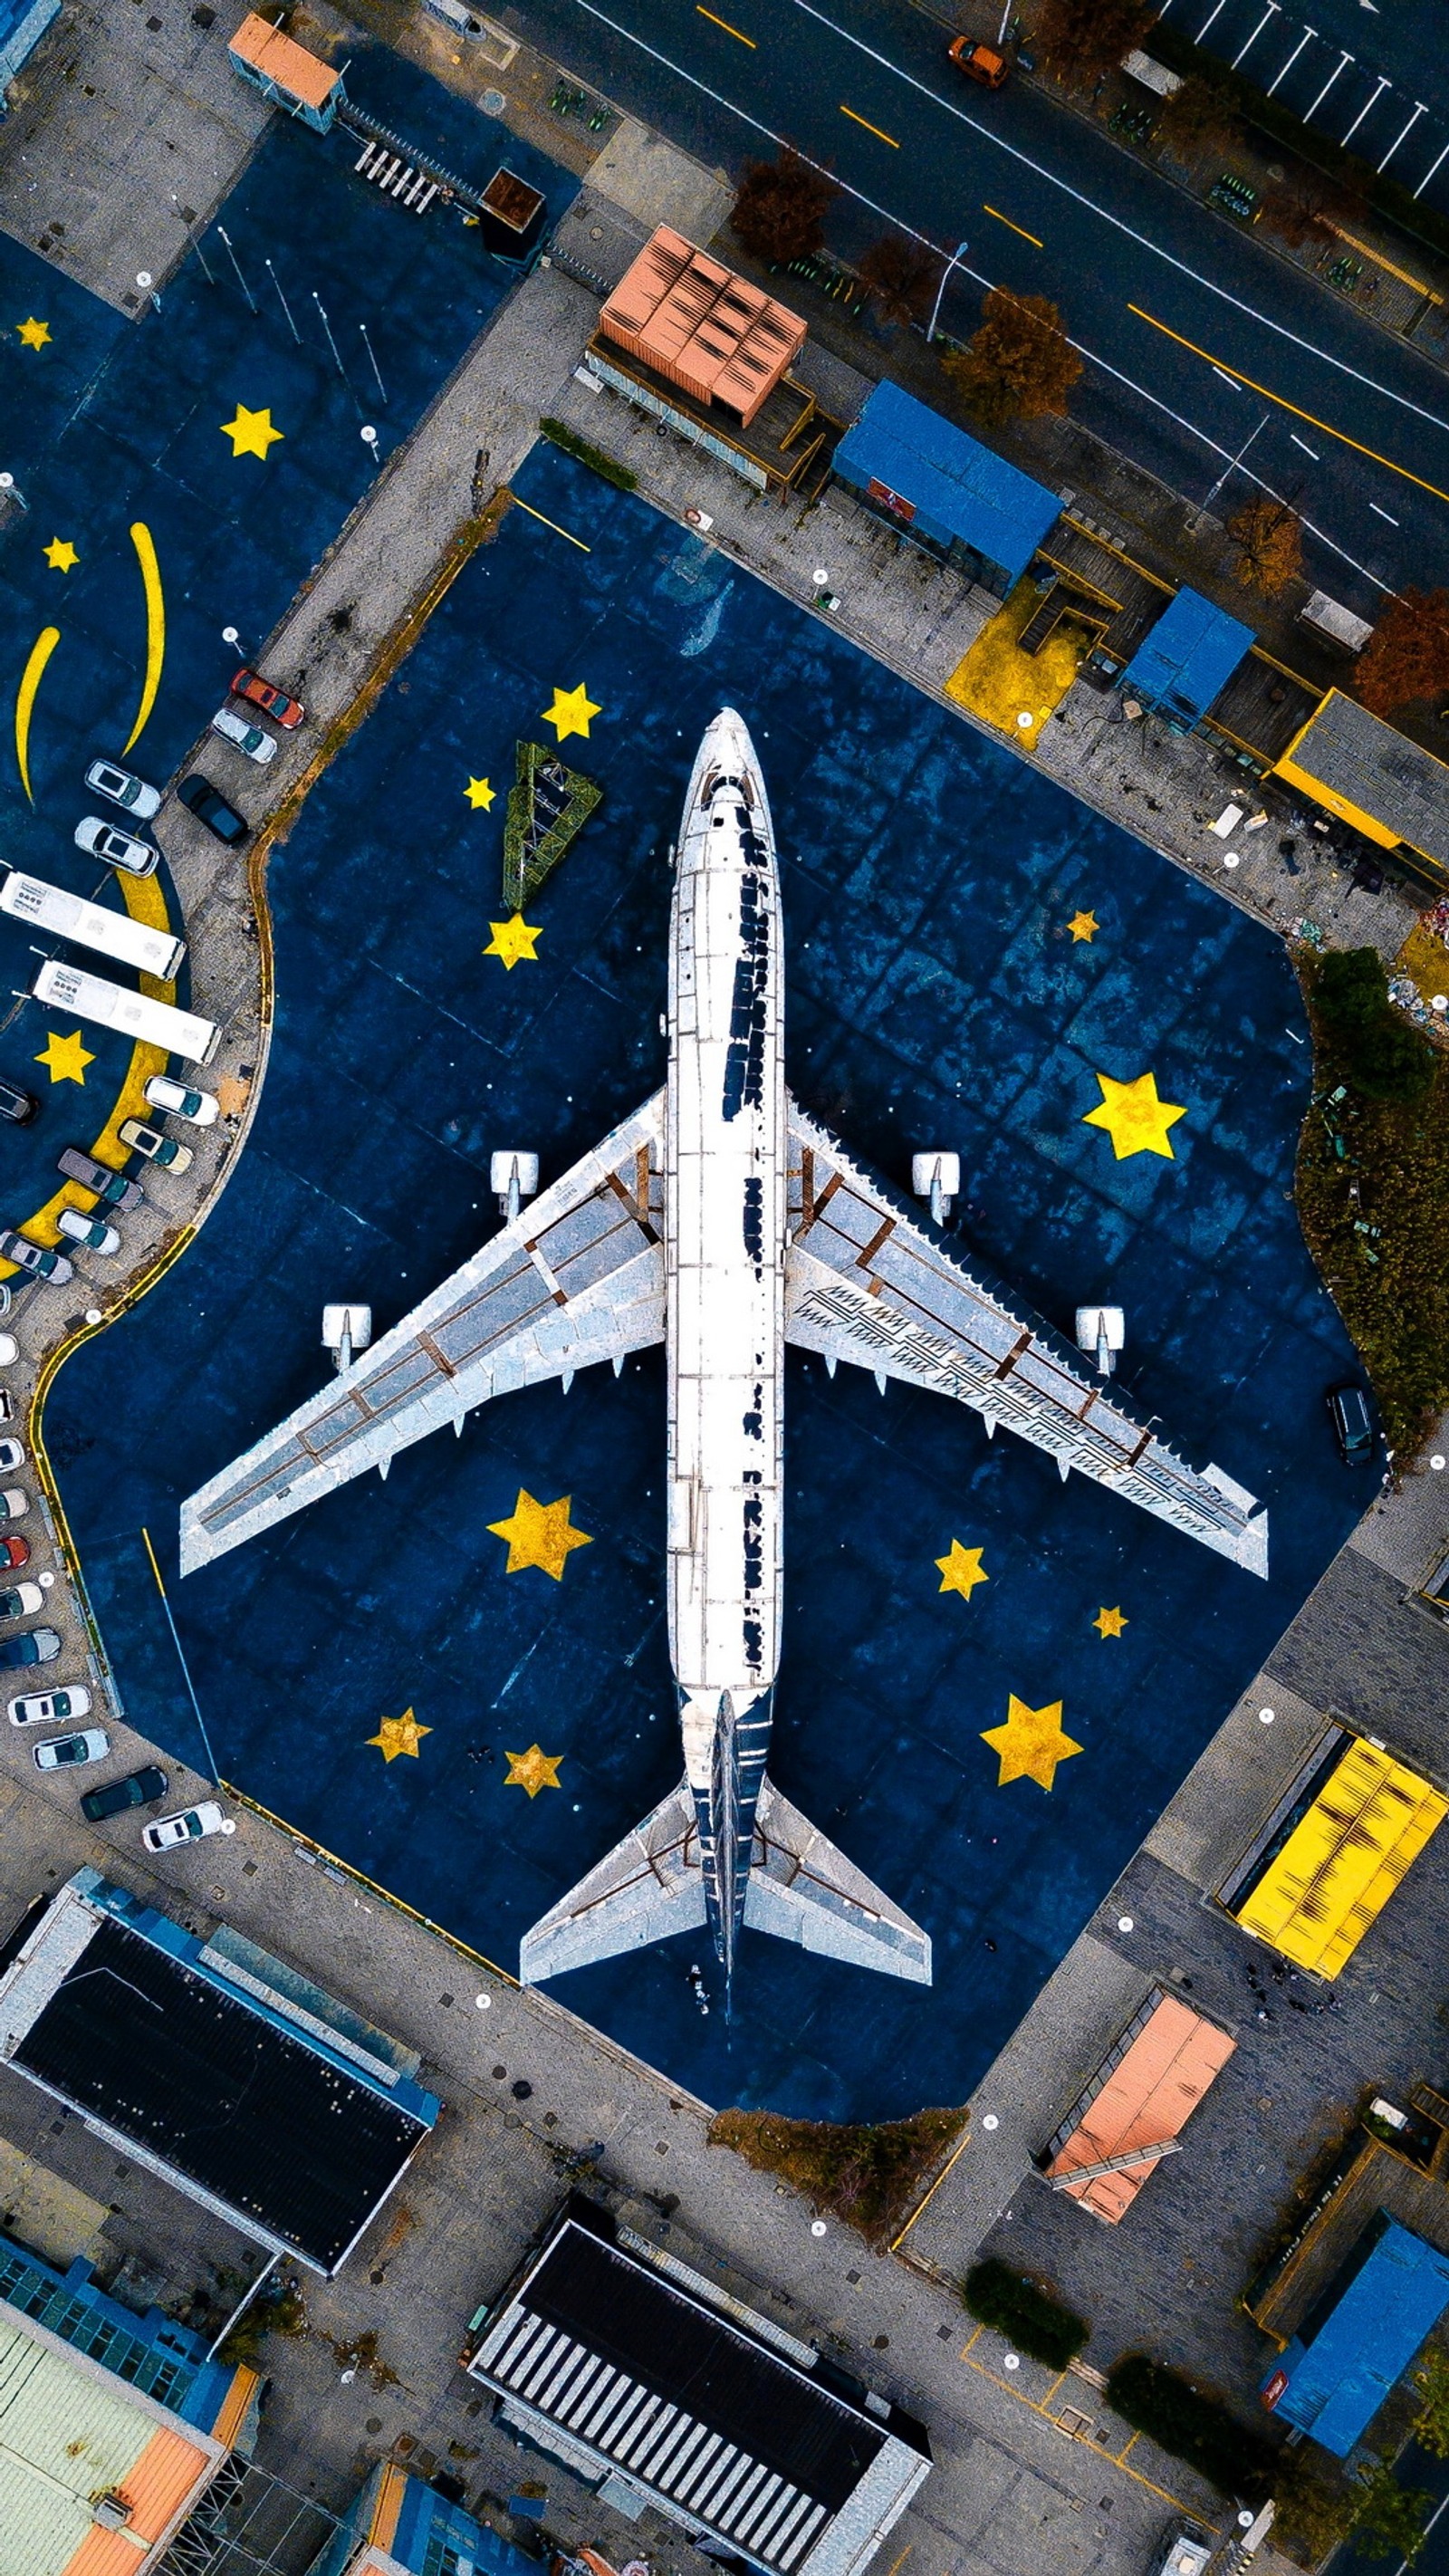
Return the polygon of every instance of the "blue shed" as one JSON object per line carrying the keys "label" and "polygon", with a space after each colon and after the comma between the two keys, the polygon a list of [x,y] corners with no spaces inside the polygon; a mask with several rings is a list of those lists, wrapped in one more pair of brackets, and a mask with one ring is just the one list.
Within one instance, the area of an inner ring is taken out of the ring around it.
{"label": "blue shed", "polygon": [[307,2576],[465,2576],[535,2576],[540,2576],[540,2563],[417,2477],[390,2461],[377,2463],[354,2503],[309,2568]]}
{"label": "blue shed", "polygon": [[0,117],[5,113],[3,91],[19,72],[30,53],[59,12],[60,0],[0,0]]}
{"label": "blue shed", "polygon": [[1060,498],[890,381],[877,385],[834,454],[833,473],[849,490],[919,544],[957,564],[1001,598],[1025,571],[1061,512]]}
{"label": "blue shed", "polygon": [[1206,713],[1255,640],[1254,631],[1193,590],[1185,588],[1177,594],[1132,657],[1121,676],[1121,688],[1184,729],[1192,730]]}
{"label": "blue shed", "polygon": [[1345,2266],[1262,2384],[1263,2403],[1338,2458],[1346,2458],[1449,2305],[1449,2258],[1381,2211],[1358,2243]]}

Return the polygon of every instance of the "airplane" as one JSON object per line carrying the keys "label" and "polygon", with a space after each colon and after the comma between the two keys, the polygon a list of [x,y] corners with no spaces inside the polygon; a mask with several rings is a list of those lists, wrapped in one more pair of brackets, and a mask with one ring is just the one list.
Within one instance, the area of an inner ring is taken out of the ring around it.
{"label": "airplane", "polygon": [[772,1934],[820,1954],[929,1984],[931,1938],[782,1795],[767,1769],[780,1643],[785,1345],[862,1367],[951,1397],[1044,1450],[1258,1575],[1267,1574],[1267,1512],[1221,1468],[1192,1469],[1107,1386],[1103,1310],[1090,1309],[1098,1367],[973,1268],[943,1229],[955,1157],[916,1158],[929,1219],[863,1166],[786,1089],[783,1052],[784,948],[775,840],[761,767],[743,719],[727,707],[708,724],[690,777],[676,850],[668,978],[668,1068],[664,1087],[537,1197],[534,1157],[494,1155],[502,1228],[371,1349],[338,1353],[341,1375],[182,1505],[179,1558],[185,1575],[405,1448],[502,1393],[595,1366],[662,1343],[667,1357],[667,1621],[685,1760],[681,1784],[523,1936],[520,1974],[529,1983],[687,1931],[708,1928],[728,1993],[744,1928]]}

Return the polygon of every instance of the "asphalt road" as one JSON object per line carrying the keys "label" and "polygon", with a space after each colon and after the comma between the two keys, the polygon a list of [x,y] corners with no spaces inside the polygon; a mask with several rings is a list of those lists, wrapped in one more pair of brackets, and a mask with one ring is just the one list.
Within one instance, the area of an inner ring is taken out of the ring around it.
{"label": "asphalt road", "polygon": [[[847,193],[830,217],[831,239],[857,248],[891,221],[940,246],[970,245],[943,303],[942,325],[969,335],[986,284],[1050,295],[1088,363],[1072,401],[1074,415],[1187,495],[1227,512],[1256,480],[1293,503],[1308,525],[1310,570],[1338,598],[1372,616],[1388,588],[1449,577],[1449,383],[1425,358],[1367,325],[1249,237],[1240,237],[1026,79],[993,96],[971,87],[947,63],[939,24],[893,0],[725,0],[717,12],[687,0],[529,0],[514,20],[557,59],[708,162],[733,167],[783,136],[831,168]],[[1219,477],[1252,442],[1217,499]]]}
{"label": "asphalt road", "polygon": [[1411,2576],[1449,2576],[1449,2462],[1440,2461],[1411,2442],[1396,2464],[1399,2483],[1410,2490],[1431,2495],[1434,2501],[1426,2521],[1425,2538],[1417,2555],[1408,2562],[1398,2550],[1371,2550],[1365,2543],[1352,2541],[1342,2545],[1328,2562],[1329,2576]]}
{"label": "asphalt road", "polygon": [[1350,144],[1374,168],[1387,170],[1426,205],[1449,208],[1449,0],[1312,0],[1207,0],[1165,0],[1164,14],[1181,34],[1197,38],[1214,56],[1239,68],[1325,136]]}

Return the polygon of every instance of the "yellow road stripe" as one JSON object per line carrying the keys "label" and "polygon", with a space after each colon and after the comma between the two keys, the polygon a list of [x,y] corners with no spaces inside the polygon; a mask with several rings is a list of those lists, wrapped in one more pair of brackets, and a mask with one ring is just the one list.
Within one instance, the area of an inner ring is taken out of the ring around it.
{"label": "yellow road stripe", "polygon": [[900,148],[898,141],[842,103],[839,111],[894,149]]}
{"label": "yellow road stripe", "polygon": [[164,1583],[148,1530],[143,1524],[141,1534],[158,1590],[164,1602],[167,1596]]}
{"label": "yellow road stripe", "polygon": [[992,206],[983,202],[983,211],[1038,248],[1044,247],[1042,240],[1024,229]]}
{"label": "yellow road stripe", "polygon": [[516,494],[511,494],[513,505],[524,510],[530,516],[583,551],[592,552],[591,547],[571,533],[519,498]]}
{"label": "yellow road stripe", "polygon": [[130,534],[139,561],[144,591],[147,621],[146,663],[143,690],[135,721],[123,749],[122,757],[130,752],[145,727],[153,708],[160,681],[165,649],[165,623],[164,600],[155,547],[148,527],[139,521],[131,525]]}
{"label": "yellow road stripe", "polygon": [[1405,480],[1444,501],[1449,501],[1449,493],[1371,448],[1319,417],[1310,413],[1233,367],[1223,366],[1222,362],[1134,304],[1129,303],[1128,309],[1133,315],[1238,383]]}
{"label": "yellow road stripe", "polygon": [[751,50],[758,49],[755,41],[702,5],[697,1],[697,12]]}
{"label": "yellow road stripe", "polygon": [[14,722],[15,746],[20,777],[28,802],[34,803],[28,767],[29,736],[32,711],[39,684],[49,660],[60,639],[60,629],[48,625],[39,634],[28,658],[17,695]]}

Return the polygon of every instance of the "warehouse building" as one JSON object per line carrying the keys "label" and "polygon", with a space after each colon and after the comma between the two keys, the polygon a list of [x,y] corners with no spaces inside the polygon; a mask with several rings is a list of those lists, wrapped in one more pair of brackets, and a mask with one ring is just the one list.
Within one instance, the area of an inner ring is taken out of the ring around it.
{"label": "warehouse building", "polygon": [[1362,2236],[1340,2273],[1266,2377],[1260,2392],[1268,2410],[1339,2458],[1347,2458],[1449,2305],[1449,2255],[1432,2247],[1381,2211]]}
{"label": "warehouse building", "polygon": [[1449,887],[1449,766],[1336,689],[1326,696],[1277,762],[1275,774],[1385,850],[1394,851],[1414,873],[1440,893]]}
{"label": "warehouse building", "polygon": [[206,1942],[87,1868],[51,1898],[37,1900],[0,1950],[0,2058],[80,2116],[93,2131],[235,2226],[247,2238],[329,2277],[337,2272],[436,2121],[439,2104],[416,2083],[419,2060],[286,1966],[222,1927]]}
{"label": "warehouse building", "polygon": [[1183,588],[1173,599],[1134,653],[1120,676],[1123,692],[1185,732],[1199,725],[1255,642],[1253,630],[1189,588]]}
{"label": "warehouse building", "polygon": [[1022,575],[1061,514],[1060,498],[888,380],[876,385],[834,454],[833,474],[856,498],[917,545],[960,568],[995,596],[1003,599]]}
{"label": "warehouse building", "polygon": [[596,2484],[601,2500],[632,2519],[651,2505],[714,2554],[774,2576],[850,2576],[866,2564],[930,2471],[931,2451],[921,2424],[825,2360],[815,2348],[729,2297],[696,2271],[615,2222],[600,2206],[575,2194],[507,2292],[472,2320],[464,2366],[498,2396],[501,2420]]}
{"label": "warehouse building", "polygon": [[1299,1966],[1329,1980],[1337,1976],[1449,1809],[1449,1800],[1380,1745],[1335,1725],[1319,1742],[1241,1861],[1218,1891],[1219,1901],[1239,1924]]}

